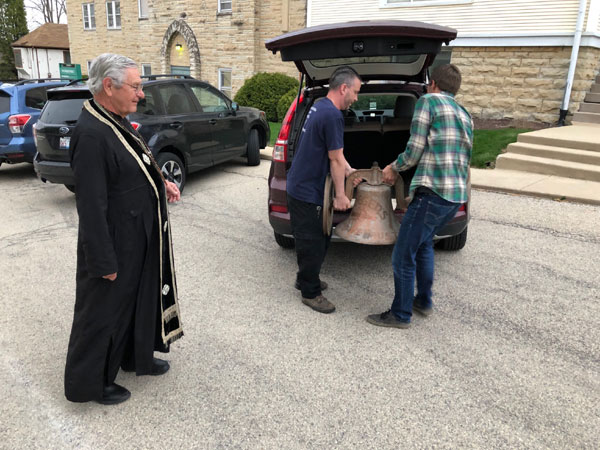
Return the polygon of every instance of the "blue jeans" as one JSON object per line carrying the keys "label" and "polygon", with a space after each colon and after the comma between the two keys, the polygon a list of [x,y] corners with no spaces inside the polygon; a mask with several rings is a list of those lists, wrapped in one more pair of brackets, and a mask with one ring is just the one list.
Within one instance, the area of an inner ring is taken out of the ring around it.
{"label": "blue jeans", "polygon": [[[391,311],[398,320],[405,322],[410,322],[412,315],[413,300],[422,308],[426,309],[432,307],[432,288],[434,273],[434,262],[433,237],[442,227],[454,217],[461,204],[448,202],[436,194],[431,193],[425,194],[417,192],[409,205],[402,221],[398,237],[393,251],[392,262],[394,275],[395,293]],[[417,295],[414,294],[415,276],[417,281]]]}

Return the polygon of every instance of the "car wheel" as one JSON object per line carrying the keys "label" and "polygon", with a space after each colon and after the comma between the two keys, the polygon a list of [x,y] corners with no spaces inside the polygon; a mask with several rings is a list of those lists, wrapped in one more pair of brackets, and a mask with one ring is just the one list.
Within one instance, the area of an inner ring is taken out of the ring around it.
{"label": "car wheel", "polygon": [[252,129],[249,134],[247,148],[247,164],[250,166],[255,166],[260,164],[260,151],[258,131],[256,129]]}
{"label": "car wheel", "polygon": [[283,248],[289,249],[294,248],[295,244],[295,243],[294,239],[275,232],[274,233],[275,239],[278,245]]}
{"label": "car wheel", "polygon": [[443,239],[440,240],[435,243],[436,248],[443,250],[454,251],[462,249],[466,245],[468,227],[466,227],[460,234]]}
{"label": "car wheel", "polygon": [[180,158],[175,154],[168,152],[163,152],[158,154],[156,160],[166,180],[175,183],[182,193],[186,180],[185,167]]}
{"label": "car wheel", "polygon": [[65,184],[64,186],[70,191],[73,193],[75,193],[75,187],[76,186],[72,185]]}

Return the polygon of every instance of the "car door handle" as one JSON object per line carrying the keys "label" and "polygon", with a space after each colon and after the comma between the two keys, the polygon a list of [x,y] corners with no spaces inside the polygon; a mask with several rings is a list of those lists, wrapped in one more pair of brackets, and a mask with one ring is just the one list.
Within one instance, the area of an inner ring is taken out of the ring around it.
{"label": "car door handle", "polygon": [[180,122],[173,122],[169,124],[169,127],[173,129],[179,129],[184,125]]}
{"label": "car door handle", "polygon": [[208,122],[209,124],[214,125],[218,122],[217,121],[216,119],[210,119]]}

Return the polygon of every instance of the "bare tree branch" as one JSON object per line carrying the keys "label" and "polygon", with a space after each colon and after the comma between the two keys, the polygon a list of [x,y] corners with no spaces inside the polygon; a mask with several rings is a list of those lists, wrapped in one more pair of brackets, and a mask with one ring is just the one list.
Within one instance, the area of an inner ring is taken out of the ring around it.
{"label": "bare tree branch", "polygon": [[[37,16],[41,16],[43,23],[60,23],[62,19],[66,19],[66,0],[28,0],[26,6],[29,10],[35,11]],[[35,20],[36,23],[38,20]]]}

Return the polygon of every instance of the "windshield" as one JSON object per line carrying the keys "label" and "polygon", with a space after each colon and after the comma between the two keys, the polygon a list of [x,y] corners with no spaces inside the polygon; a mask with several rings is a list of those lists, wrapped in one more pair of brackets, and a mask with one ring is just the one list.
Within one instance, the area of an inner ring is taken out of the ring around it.
{"label": "windshield", "polygon": [[360,95],[357,101],[351,105],[351,109],[358,110],[393,110],[395,106],[397,95],[388,95],[390,94],[382,95],[371,94],[367,95]]}
{"label": "windshield", "polygon": [[46,106],[41,115],[40,120],[41,121],[47,124],[75,124],[81,112],[85,98],[76,98],[74,99],[65,99],[57,101],[49,101]]}
{"label": "windshield", "polygon": [[0,114],[3,113],[10,112],[10,98],[11,98],[9,94],[2,92],[0,92]]}

